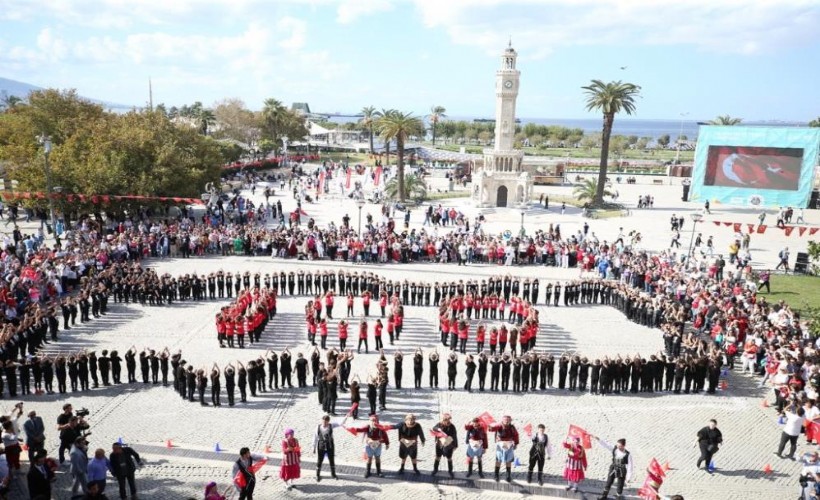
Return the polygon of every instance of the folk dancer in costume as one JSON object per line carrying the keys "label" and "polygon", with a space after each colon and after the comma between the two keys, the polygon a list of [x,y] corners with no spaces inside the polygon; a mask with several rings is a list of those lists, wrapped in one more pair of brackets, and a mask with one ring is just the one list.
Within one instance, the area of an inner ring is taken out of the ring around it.
{"label": "folk dancer in costume", "polygon": [[401,461],[401,465],[398,471],[399,476],[404,473],[406,460],[409,456],[416,476],[420,474],[417,464],[418,442],[419,440],[423,446],[425,443],[425,438],[423,430],[420,424],[416,422],[416,417],[412,414],[407,414],[403,423],[397,427],[400,444],[399,449],[399,454]]}
{"label": "folk dancer in costume", "polygon": [[475,417],[465,425],[467,447],[466,452],[468,459],[468,471],[465,477],[471,477],[473,470],[474,459],[477,464],[478,474],[481,479],[484,479],[483,470],[482,457],[488,445],[487,434],[479,418]]}
{"label": "folk dancer in costume", "polygon": [[454,451],[458,446],[456,427],[451,423],[451,415],[448,413],[444,413],[440,422],[434,426],[432,432],[436,437],[435,458],[432,475],[437,474],[442,456],[447,459],[448,469],[450,478],[454,478],[452,457]]}
{"label": "folk dancer in costume", "polygon": [[610,466],[605,487],[599,499],[604,500],[608,498],[608,493],[614,482],[618,481],[616,490],[619,497],[622,497],[624,483],[632,480],[634,470],[632,457],[629,451],[625,448],[626,440],[620,438],[615,446],[595,436],[593,436],[600,445],[608,450],[612,453],[612,462]]}
{"label": "folk dancer in costume", "polygon": [[537,463],[538,470],[537,477],[539,485],[543,485],[543,472],[545,459],[551,459],[551,452],[548,437],[546,433],[544,424],[539,424],[537,428],[537,432],[532,438],[532,443],[529,455],[529,466],[527,483],[531,483],[534,469]]}
{"label": "folk dancer in costume", "polygon": [[567,482],[566,490],[571,490],[577,493],[577,487],[585,478],[585,470],[587,467],[586,453],[578,437],[570,438],[568,437],[567,441],[563,443],[563,447],[567,450],[567,457],[563,475]]}
{"label": "folk dancer in costume", "polygon": [[365,478],[370,477],[372,464],[375,458],[376,474],[378,477],[382,477],[380,457],[382,452],[382,448],[389,449],[389,438],[387,433],[379,423],[378,415],[371,412],[369,425],[357,428],[350,428],[357,433],[360,432],[365,432],[365,453],[367,457],[367,462]]}
{"label": "folk dancer in costume", "polygon": [[253,500],[253,494],[256,482],[256,472],[268,459],[261,455],[251,454],[249,448],[244,447],[240,449],[240,457],[233,466],[232,475],[234,479],[234,484],[239,494],[239,500]]}
{"label": "folk dancer in costume", "polygon": [[283,456],[280,468],[280,478],[284,481],[287,486],[287,491],[294,488],[293,480],[300,478],[301,468],[300,460],[301,458],[301,448],[299,442],[294,436],[294,429],[286,429],[285,436],[281,444]]}
{"label": "folk dancer in costume", "polygon": [[500,468],[502,461],[506,466],[506,482],[512,482],[511,471],[514,460],[514,452],[516,447],[519,443],[519,435],[514,425],[512,425],[510,416],[503,416],[501,424],[495,424],[488,427],[488,432],[495,432],[496,455],[495,470],[495,482],[499,481]]}
{"label": "folk dancer in costume", "polygon": [[313,451],[317,454],[317,461],[316,478],[317,482],[321,481],[321,472],[324,460],[326,457],[330,466],[331,473],[331,477],[338,480],[335,470],[335,443],[333,433],[333,429],[343,425],[347,417],[341,423],[332,422],[329,415],[322,416],[322,422],[318,425],[314,439]]}

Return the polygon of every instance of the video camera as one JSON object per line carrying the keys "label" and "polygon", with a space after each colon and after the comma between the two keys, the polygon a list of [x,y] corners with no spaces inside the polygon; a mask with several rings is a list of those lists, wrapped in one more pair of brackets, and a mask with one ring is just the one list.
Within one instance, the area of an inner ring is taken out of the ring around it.
{"label": "video camera", "polygon": [[81,408],[75,411],[75,415],[80,418],[84,418],[90,414],[90,411],[85,408]]}

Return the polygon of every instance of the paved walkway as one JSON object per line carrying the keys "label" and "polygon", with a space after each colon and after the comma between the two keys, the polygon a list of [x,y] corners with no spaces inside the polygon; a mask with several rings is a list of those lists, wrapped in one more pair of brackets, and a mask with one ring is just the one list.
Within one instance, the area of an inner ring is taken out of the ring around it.
{"label": "paved walkway", "polygon": [[[341,480],[315,483],[310,443],[321,411],[313,388],[270,391],[233,408],[212,408],[182,401],[169,387],[139,384],[100,389],[67,397],[41,396],[26,399],[26,407],[36,409],[47,422],[49,451],[56,452],[57,442],[54,421],[64,400],[91,410],[92,448],[106,448],[120,437],[147,460],[137,476],[142,498],[161,499],[199,498],[205,482],[216,479],[222,489],[230,483],[230,466],[242,445],[260,452],[271,445],[273,462],[263,470],[257,498],[348,496],[360,498],[405,498],[413,496],[456,498],[509,498],[525,495],[548,495],[559,498],[593,498],[599,491],[609,463],[609,453],[598,447],[590,451],[589,480],[581,487],[585,494],[567,495],[562,488],[563,455],[559,450],[546,467],[547,482],[543,488],[525,485],[528,443],[521,444],[514,484],[464,480],[463,444],[456,452],[457,480],[429,478],[433,455],[432,444],[420,450],[422,477],[398,480],[392,474],[398,467],[397,451],[392,447],[384,454],[387,478],[362,480],[362,441],[342,431],[336,434]],[[405,359],[403,390],[388,390],[388,410],[381,415],[384,422],[399,422],[408,411],[416,414],[424,428],[430,428],[442,412],[451,412],[458,427],[467,419],[486,410],[496,417],[510,413],[519,427],[544,423],[555,445],[561,443],[571,423],[610,440],[626,437],[638,471],[629,493],[643,481],[643,470],[653,457],[672,466],[662,491],[696,499],[743,499],[794,496],[799,465],[773,457],[780,433],[773,410],[760,407],[763,394],[748,378],[732,373],[727,391],[714,395],[633,395],[601,397],[553,390],[518,395],[428,389],[426,372],[423,390],[412,389],[412,361]],[[225,301],[175,304],[169,307],[113,305],[108,316],[62,334],[60,342],[49,347],[51,353],[115,348],[123,352],[131,346],[182,349],[186,360],[198,367],[248,360],[270,348],[307,352],[302,320],[305,298],[280,298],[279,314],[269,325],[259,346],[242,350],[218,349],[212,317]],[[624,321],[618,312],[606,306],[540,307],[544,324],[537,349],[558,353],[568,348],[592,357],[616,353],[649,355],[662,349],[660,333]],[[537,277],[543,281],[564,280],[577,275],[577,270],[539,267],[511,268],[420,264],[367,267],[325,262],[304,262],[232,257],[157,261],[148,263],[163,272],[257,271],[354,268],[373,271],[394,279],[441,280],[474,278],[500,273]],[[591,229],[604,238],[613,238],[620,226],[642,230],[647,248],[663,248],[668,238],[667,217],[696,207],[677,202],[679,186],[620,186],[622,199],[631,199],[644,192],[656,192],[656,207],[619,220],[590,221]],[[296,491],[285,492],[276,467],[277,447],[285,428],[294,428],[305,449],[303,477]],[[418,346],[428,349],[437,346],[436,319],[434,308],[407,307],[406,330],[400,345],[384,349],[388,356],[399,347],[407,354]],[[717,470],[713,476],[695,469],[694,433],[710,418],[717,418],[727,444],[715,458]],[[527,231],[560,222],[565,234],[576,231],[585,220],[569,210],[563,217],[553,209],[526,218]],[[752,239],[755,261],[767,266],[785,241],[782,232],[771,230]],[[338,201],[305,207],[321,224],[357,210],[350,201]],[[520,223],[520,215],[514,209],[492,213],[487,230],[498,231]],[[372,371],[377,356],[371,352],[353,361],[354,374],[364,379]],[[752,220],[753,213],[722,211],[710,217],[716,220]],[[717,246],[726,245],[727,228],[703,224],[704,234],[715,234]],[[57,498],[68,498],[69,478],[62,472],[56,484]],[[419,209],[412,213],[412,227],[420,227],[423,216]],[[446,366],[442,362],[439,387],[446,387]],[[345,413],[350,405],[342,393],[338,410]],[[812,210],[806,218],[815,224],[820,218]],[[799,240],[793,234],[789,243],[795,252]],[[775,469],[771,475],[762,473],[767,462]],[[335,327],[331,325],[331,345],[335,345]],[[485,457],[486,470],[492,470],[490,457]],[[282,196],[286,210],[292,201]],[[456,386],[464,385],[461,373]],[[798,453],[809,449],[801,443]],[[345,308],[337,303],[337,315]],[[217,442],[223,451],[214,453]]]}

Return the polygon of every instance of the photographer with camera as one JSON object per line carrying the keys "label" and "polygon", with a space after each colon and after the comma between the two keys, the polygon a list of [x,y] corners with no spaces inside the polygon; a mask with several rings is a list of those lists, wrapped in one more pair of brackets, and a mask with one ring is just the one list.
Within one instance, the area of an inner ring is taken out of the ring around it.
{"label": "photographer with camera", "polygon": [[58,416],[57,421],[57,427],[60,432],[60,445],[58,453],[59,463],[62,464],[65,462],[65,452],[70,450],[78,437],[84,437],[92,434],[89,432],[84,432],[90,427],[84,419],[90,412],[83,408],[74,413],[73,408],[71,404],[65,404],[63,407],[63,413]]}

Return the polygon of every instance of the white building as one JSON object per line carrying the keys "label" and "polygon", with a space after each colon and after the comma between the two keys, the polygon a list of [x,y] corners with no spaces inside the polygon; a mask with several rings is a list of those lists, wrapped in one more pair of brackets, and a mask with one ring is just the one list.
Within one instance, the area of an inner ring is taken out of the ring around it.
{"label": "white building", "polygon": [[496,207],[519,206],[528,203],[532,194],[532,178],[523,168],[523,151],[514,149],[515,121],[515,113],[516,101],[519,90],[520,71],[516,69],[517,54],[510,44],[503,53],[501,59],[501,68],[496,71],[496,112],[494,149],[485,149],[483,166],[477,166],[472,178],[473,184],[473,199],[477,206],[486,207]]}

